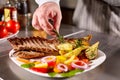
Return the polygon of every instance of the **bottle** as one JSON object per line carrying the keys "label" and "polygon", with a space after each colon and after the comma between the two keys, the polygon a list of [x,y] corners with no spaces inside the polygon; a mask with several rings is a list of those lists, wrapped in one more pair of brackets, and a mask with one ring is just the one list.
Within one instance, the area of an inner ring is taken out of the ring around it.
{"label": "bottle", "polygon": [[10,20],[14,20],[17,21],[17,10],[12,4],[10,1],[11,0],[6,0],[6,3],[4,7],[4,21],[6,22]]}
{"label": "bottle", "polygon": [[0,21],[4,20],[3,19],[4,14],[4,10],[2,6],[0,9]]}
{"label": "bottle", "polygon": [[28,7],[27,0],[21,0],[20,5],[21,11],[19,13],[23,15],[26,15],[28,12]]}
{"label": "bottle", "polygon": [[18,15],[18,20],[20,23],[22,27],[22,29],[25,29],[29,22],[28,19],[28,5],[27,0],[20,0],[20,10],[19,8],[18,13],[19,17]]}
{"label": "bottle", "polygon": [[17,10],[17,12],[18,14],[21,8],[20,7],[20,2],[17,0],[15,0],[14,5]]}

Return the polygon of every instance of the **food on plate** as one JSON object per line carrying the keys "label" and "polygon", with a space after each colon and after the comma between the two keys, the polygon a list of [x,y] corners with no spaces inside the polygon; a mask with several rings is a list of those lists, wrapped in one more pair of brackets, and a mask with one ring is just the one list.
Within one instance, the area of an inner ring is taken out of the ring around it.
{"label": "food on plate", "polygon": [[82,72],[90,67],[91,60],[97,58],[99,42],[97,42],[91,45],[90,42],[90,41],[92,37],[93,36],[89,35],[81,38],[64,38],[64,42],[62,44],[59,40],[55,39],[45,39],[40,37],[36,37],[18,38],[19,37],[13,38],[9,38],[8,40],[13,48],[14,52],[11,56],[12,57],[16,58],[20,63],[21,61],[21,67],[26,68],[30,70],[37,71],[35,72],[47,73],[52,77],[53,77],[57,74],[60,74],[61,76],[68,77],[72,76],[79,72]]}
{"label": "food on plate", "polygon": [[90,47],[86,49],[85,54],[88,59],[93,59],[97,56],[98,52],[98,48],[99,42],[98,42],[94,44]]}
{"label": "food on plate", "polygon": [[[48,55],[59,55],[59,51],[61,51],[57,46],[61,45],[62,44],[64,43],[60,43],[57,39],[50,40],[38,37],[21,38],[16,38],[18,37],[14,38],[8,39],[11,45],[15,51],[15,54],[16,52],[17,56],[21,56],[21,58],[35,58],[34,54],[35,55],[37,55],[37,53],[40,53],[40,55],[36,56],[36,57],[40,57],[41,54],[41,58],[42,57]],[[65,39],[65,41],[72,45],[73,45],[74,49],[76,47],[76,43],[77,45],[78,43],[77,39]],[[89,40],[87,40],[83,38],[81,38],[82,43],[81,41],[80,43],[81,45],[85,45],[88,46],[89,44]],[[65,42],[64,44],[66,44]],[[64,51],[66,51],[65,49]],[[88,44],[85,44],[86,43]]]}

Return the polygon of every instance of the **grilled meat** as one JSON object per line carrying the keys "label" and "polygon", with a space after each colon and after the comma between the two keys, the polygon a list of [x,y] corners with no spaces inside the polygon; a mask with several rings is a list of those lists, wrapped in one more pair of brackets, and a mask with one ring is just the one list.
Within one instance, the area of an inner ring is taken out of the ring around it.
{"label": "grilled meat", "polygon": [[[24,38],[20,38],[14,37],[16,38],[9,38],[8,40],[13,48],[15,52],[14,56],[15,55],[19,57],[27,59],[41,57],[48,55],[60,55],[58,54],[59,52],[58,48],[57,50],[57,45],[61,44],[60,43],[57,39],[53,39],[53,40],[46,39],[39,37],[32,37]],[[75,44],[75,40],[77,39],[73,39],[74,38],[70,39],[65,39],[66,42],[69,42]],[[80,38],[84,40],[86,39]]]}
{"label": "grilled meat", "polygon": [[13,53],[15,54],[11,56],[15,56],[16,57],[17,56],[21,58],[28,59],[41,57],[45,56],[45,54],[41,52],[29,51],[18,51]]}
{"label": "grilled meat", "polygon": [[55,47],[56,43],[57,45],[58,43],[52,40],[48,40],[43,38],[37,37],[30,37],[28,38],[18,38],[8,39],[12,46],[15,51],[25,51],[23,50],[27,51],[31,50],[32,51],[38,51],[36,52],[40,51],[39,52],[41,51],[47,53],[49,52],[56,53],[57,51]]}
{"label": "grilled meat", "polygon": [[17,55],[18,57],[26,59],[39,58],[50,55],[59,55],[57,54],[45,53],[41,52],[31,51],[19,51],[15,52],[13,53],[15,54],[11,55],[16,57]]}

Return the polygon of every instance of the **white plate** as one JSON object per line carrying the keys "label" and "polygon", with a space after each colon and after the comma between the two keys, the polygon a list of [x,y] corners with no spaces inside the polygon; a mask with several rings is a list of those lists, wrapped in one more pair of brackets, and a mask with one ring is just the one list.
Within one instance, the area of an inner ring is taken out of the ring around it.
{"label": "white plate", "polygon": [[[98,52],[98,57],[95,59],[91,61],[93,62],[89,65],[92,65],[87,69],[80,73],[77,73],[76,75],[89,71],[95,68],[101,64],[105,61],[106,57],[105,53],[100,50]],[[9,56],[10,58],[16,65],[20,66],[22,63],[17,60],[16,59],[15,57],[11,57],[11,56],[14,52],[14,50],[12,50],[9,52]],[[29,69],[23,68],[23,69],[28,71],[34,74],[45,77],[50,77],[47,73],[43,73],[37,72],[34,71]],[[61,75],[57,74],[54,78],[63,78]],[[22,68],[22,67],[21,66],[21,68]]]}
{"label": "white plate", "polygon": [[19,33],[19,31],[17,31],[17,32],[13,34],[9,34],[8,36],[4,38],[0,38],[0,43],[4,42],[9,38],[13,37]]}

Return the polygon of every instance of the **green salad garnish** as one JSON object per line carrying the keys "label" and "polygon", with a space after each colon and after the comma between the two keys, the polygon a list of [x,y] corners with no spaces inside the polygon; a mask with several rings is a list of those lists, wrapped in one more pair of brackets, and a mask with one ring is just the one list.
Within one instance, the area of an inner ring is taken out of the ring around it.
{"label": "green salad garnish", "polygon": [[36,64],[32,63],[28,63],[26,64],[22,64],[21,67],[26,68],[30,68],[34,66]]}
{"label": "green salad garnish", "polygon": [[[71,77],[75,75],[76,73],[83,72],[85,70],[76,69],[74,70],[72,70],[68,72],[61,73],[59,74],[63,77]],[[55,77],[57,73],[53,72],[52,73],[48,73],[49,76],[51,77]]]}

